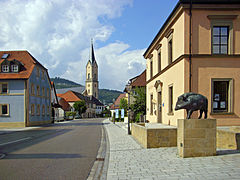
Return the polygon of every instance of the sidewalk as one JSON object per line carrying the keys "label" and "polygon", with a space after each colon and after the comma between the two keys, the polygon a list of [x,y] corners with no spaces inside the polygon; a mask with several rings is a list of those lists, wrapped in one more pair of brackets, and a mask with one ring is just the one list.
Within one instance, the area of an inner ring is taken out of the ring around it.
{"label": "sidewalk", "polygon": [[157,179],[155,180],[167,179],[182,179],[186,180],[199,179],[217,179],[215,180],[224,179],[240,179],[240,151],[222,151],[223,155],[208,157],[186,158],[180,158],[177,154],[177,148],[162,148],[144,149],[135,141],[131,135],[127,135],[127,129],[125,123],[118,123],[114,124],[108,120],[104,120],[104,126],[107,132],[110,146],[109,152],[109,161],[107,173],[107,179],[110,180],[131,180],[129,179],[140,180],[144,179],[148,180]]}

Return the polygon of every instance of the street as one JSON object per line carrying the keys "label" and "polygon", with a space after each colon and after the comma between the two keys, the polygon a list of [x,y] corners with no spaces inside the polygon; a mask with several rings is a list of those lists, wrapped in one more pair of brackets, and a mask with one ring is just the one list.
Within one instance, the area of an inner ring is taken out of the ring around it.
{"label": "street", "polygon": [[102,132],[102,119],[78,119],[80,120],[67,121],[31,130],[14,132],[0,135],[0,179],[82,179],[86,179],[96,158],[98,150],[100,145]]}

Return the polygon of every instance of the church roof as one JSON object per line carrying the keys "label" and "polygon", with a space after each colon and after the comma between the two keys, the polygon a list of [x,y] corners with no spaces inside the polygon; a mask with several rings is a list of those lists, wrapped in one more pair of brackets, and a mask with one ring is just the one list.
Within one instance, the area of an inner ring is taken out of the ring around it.
{"label": "church roof", "polygon": [[92,64],[95,62],[96,62],[94,53],[93,42],[91,42],[90,56],[90,58],[89,59]]}

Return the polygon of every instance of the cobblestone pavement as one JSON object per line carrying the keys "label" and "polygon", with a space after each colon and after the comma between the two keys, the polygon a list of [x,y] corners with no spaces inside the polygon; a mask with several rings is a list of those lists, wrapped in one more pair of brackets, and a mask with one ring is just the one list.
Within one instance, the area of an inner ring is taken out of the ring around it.
{"label": "cobblestone pavement", "polygon": [[159,148],[147,149],[143,148],[134,140],[132,136],[127,135],[126,125],[122,123],[113,124],[113,123],[105,119],[104,124],[107,132],[110,145],[109,156],[109,162],[107,172],[107,179],[110,180],[140,180],[165,179],[182,179],[186,180],[199,179],[214,179],[218,180],[223,179],[240,179],[240,151],[219,151],[222,155],[208,157],[186,158],[180,158],[177,154],[177,148]]}

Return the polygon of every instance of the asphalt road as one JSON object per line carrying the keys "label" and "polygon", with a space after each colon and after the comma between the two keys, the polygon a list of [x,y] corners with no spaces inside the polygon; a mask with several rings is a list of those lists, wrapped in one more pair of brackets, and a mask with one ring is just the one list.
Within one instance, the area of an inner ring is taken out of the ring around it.
{"label": "asphalt road", "polygon": [[25,179],[23,180],[32,179],[43,179],[45,180],[49,179],[53,180],[70,179],[78,179],[83,180],[87,178],[90,171],[96,158],[100,144],[102,132],[102,119],[82,119],[78,120],[69,121],[31,130],[10,133],[8,134],[0,134],[0,180],[19,179]]}

